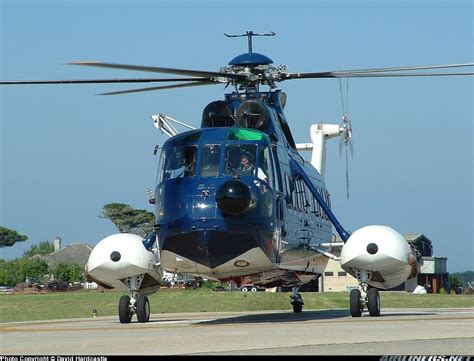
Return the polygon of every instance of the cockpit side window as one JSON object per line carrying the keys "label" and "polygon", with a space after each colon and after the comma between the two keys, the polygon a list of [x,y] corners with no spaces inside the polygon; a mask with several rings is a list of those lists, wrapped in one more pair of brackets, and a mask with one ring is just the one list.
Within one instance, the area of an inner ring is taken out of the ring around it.
{"label": "cockpit side window", "polygon": [[270,153],[268,146],[261,145],[259,148],[259,158],[257,176],[258,178],[267,182],[273,189],[274,187],[273,178],[273,174],[271,164],[272,164],[271,160]]}
{"label": "cockpit side window", "polygon": [[158,167],[157,178],[157,184],[159,184],[162,182],[163,178],[163,165],[165,161],[166,154],[163,150],[160,155]]}
{"label": "cockpit side window", "polygon": [[218,176],[219,174],[220,153],[221,147],[220,145],[211,144],[211,145],[203,145],[202,155],[201,172],[201,176],[207,177],[211,177]]}
{"label": "cockpit side window", "polygon": [[164,166],[163,175],[162,179],[165,180],[177,178],[187,177],[191,177],[195,175],[196,159],[198,149],[196,145],[192,145],[188,146],[177,146],[166,149],[163,159],[161,162]]}

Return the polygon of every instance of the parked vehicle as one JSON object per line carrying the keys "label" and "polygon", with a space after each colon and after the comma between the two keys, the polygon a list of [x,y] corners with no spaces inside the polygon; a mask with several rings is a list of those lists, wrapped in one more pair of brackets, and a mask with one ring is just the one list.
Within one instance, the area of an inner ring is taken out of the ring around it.
{"label": "parked vehicle", "polygon": [[56,281],[49,282],[46,286],[47,289],[51,291],[63,291],[68,289],[69,287],[69,286],[68,282],[55,280]]}
{"label": "parked vehicle", "polygon": [[263,291],[264,289],[264,288],[251,284],[243,284],[237,289],[243,292],[252,292]]}

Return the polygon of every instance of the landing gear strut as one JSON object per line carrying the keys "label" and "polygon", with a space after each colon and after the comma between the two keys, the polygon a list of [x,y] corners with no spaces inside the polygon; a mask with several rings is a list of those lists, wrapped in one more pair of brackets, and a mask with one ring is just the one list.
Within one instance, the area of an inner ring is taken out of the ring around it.
{"label": "landing gear strut", "polygon": [[120,297],[118,310],[120,323],[130,323],[133,316],[135,313],[137,315],[137,319],[139,323],[144,323],[149,321],[150,313],[150,306],[149,301],[147,296],[139,293],[138,290],[139,289],[144,276],[145,275],[136,276],[127,278],[126,282],[130,292],[130,296],[126,295]]}
{"label": "landing gear strut", "polygon": [[380,316],[380,296],[378,290],[375,288],[369,288],[368,282],[371,277],[371,271],[356,271],[355,273],[357,278],[359,282],[359,289],[353,289],[350,294],[350,312],[352,317],[361,317],[364,308],[368,309],[370,316],[375,317]]}
{"label": "landing gear strut", "polygon": [[294,314],[295,313],[301,313],[304,305],[303,299],[299,293],[298,292],[299,288],[298,287],[294,287],[293,290],[293,294],[294,295],[290,296],[290,302],[293,307]]}

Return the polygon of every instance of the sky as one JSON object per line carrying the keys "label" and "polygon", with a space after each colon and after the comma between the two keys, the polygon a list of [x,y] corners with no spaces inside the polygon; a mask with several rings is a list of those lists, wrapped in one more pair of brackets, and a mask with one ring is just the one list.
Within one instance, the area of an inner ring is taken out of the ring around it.
{"label": "sky", "polygon": [[[1,46],[0,79],[61,79],[139,77],[158,76],[152,73],[73,66],[65,63],[80,60],[215,71],[248,48],[246,38],[226,38],[223,33],[265,32],[274,31],[277,36],[254,39],[253,50],[271,57],[275,65],[285,64],[290,72],[309,72],[381,67],[444,64],[473,62],[473,4],[471,0],[429,1],[208,1],[42,1],[0,0]],[[198,128],[203,108],[212,101],[222,99],[226,90],[220,85],[111,96],[97,96],[102,92],[132,88],[136,85],[85,85],[0,86],[0,206],[0,225],[28,236],[28,240],[0,250],[0,257],[6,259],[19,257],[34,244],[60,236],[64,245],[81,242],[92,244],[117,231],[110,221],[99,217],[103,206],[113,202],[126,203],[137,209],[153,210],[147,201],[146,186],[154,187],[158,157],[153,155],[154,145],[162,145],[167,138],[154,128],[150,116],[160,112]],[[474,270],[473,237],[473,77],[350,79],[349,85],[348,114],[352,122],[354,154],[349,163],[350,199],[346,199],[345,160],[340,157],[338,139],[328,142],[326,183],[332,198],[333,211],[345,228],[352,231],[369,224],[386,224],[402,233],[422,233],[432,240],[435,257],[448,257],[448,272]],[[278,87],[289,95],[285,112],[296,142],[309,142],[309,127],[317,122],[341,123],[342,110],[339,84],[336,79],[299,79],[280,83]]]}

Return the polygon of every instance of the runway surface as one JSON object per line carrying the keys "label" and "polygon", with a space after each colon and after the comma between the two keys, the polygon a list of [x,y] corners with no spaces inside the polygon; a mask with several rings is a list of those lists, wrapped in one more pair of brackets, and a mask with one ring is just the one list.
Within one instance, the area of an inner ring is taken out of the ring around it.
{"label": "runway surface", "polygon": [[11,323],[0,324],[0,354],[7,355],[172,355],[180,354],[259,355],[403,355],[474,355],[474,308],[464,309],[384,309],[380,317],[372,318],[364,313],[362,318],[351,318],[346,310],[306,310],[299,314],[281,311],[275,312],[153,314],[148,323],[137,323],[135,317],[131,324],[120,324],[117,317],[99,317],[95,318]]}

